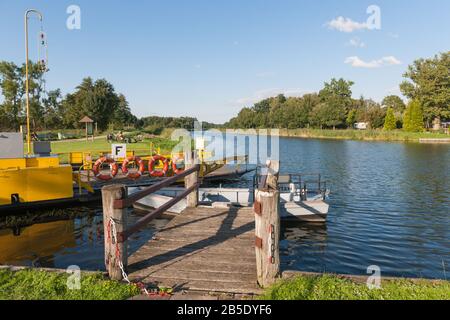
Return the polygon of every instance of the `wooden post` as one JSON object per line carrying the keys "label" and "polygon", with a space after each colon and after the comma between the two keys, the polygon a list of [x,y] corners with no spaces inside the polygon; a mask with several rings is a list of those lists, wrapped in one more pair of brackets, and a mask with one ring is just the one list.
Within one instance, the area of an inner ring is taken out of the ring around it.
{"label": "wooden post", "polygon": [[[103,218],[104,226],[105,250],[105,266],[110,278],[114,280],[123,280],[122,272],[119,265],[120,260],[126,271],[127,265],[127,241],[117,244],[115,235],[113,233],[114,229],[113,224],[115,227],[117,233],[121,232],[127,227],[127,209],[114,209],[114,201],[124,199],[127,195],[127,191],[125,185],[111,185],[102,187]],[[114,224],[111,222],[111,218],[114,222]]]}
{"label": "wooden post", "polygon": [[280,230],[279,199],[278,183],[279,161],[271,161],[268,165],[267,173],[262,173],[267,175],[266,182],[258,187],[256,191],[256,196],[254,209],[255,215],[255,233],[256,237],[255,244],[257,272],[257,279],[260,286],[265,288],[273,284],[279,274],[280,270],[279,244]]}
{"label": "wooden post", "polygon": [[[187,207],[189,208],[193,208],[197,207],[198,203],[198,188],[195,189],[195,190],[190,193],[187,197]],[[198,183],[198,171],[195,172],[185,177],[185,187],[186,189],[191,187],[197,183]],[[187,154],[185,158],[185,168],[186,170],[191,168],[196,165],[196,156],[195,152],[192,154]]]}

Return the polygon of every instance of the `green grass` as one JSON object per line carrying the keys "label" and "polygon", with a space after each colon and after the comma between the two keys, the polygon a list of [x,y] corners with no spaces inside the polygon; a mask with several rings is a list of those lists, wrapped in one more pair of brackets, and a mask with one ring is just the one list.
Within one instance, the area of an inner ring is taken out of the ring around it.
{"label": "green grass", "polygon": [[[105,138],[98,138],[93,141],[72,141],[74,140],[56,141],[51,143],[52,153],[55,154],[59,154],[62,161],[67,163],[68,159],[68,154],[71,152],[91,152],[94,157],[98,156],[102,152],[111,152],[111,144],[107,142]],[[147,139],[142,142],[127,144],[127,151],[136,151],[136,155],[150,155],[151,151],[151,145],[152,143],[155,153],[159,147],[162,154],[169,154],[177,143],[176,141],[160,137],[154,137],[156,138]]]}
{"label": "green grass", "polygon": [[264,300],[450,300],[450,282],[444,281],[410,280],[386,280],[382,282],[382,289],[369,289],[366,284],[358,283],[348,279],[331,275],[324,275],[320,276],[299,276],[289,280],[284,280],[279,282],[267,290],[260,298]]}
{"label": "green grass", "polygon": [[[106,141],[106,139],[97,139],[94,141],[70,141],[52,142],[52,152],[55,153],[84,152],[88,151],[97,152],[102,152],[106,151],[110,152],[111,148],[111,144]],[[159,147],[162,152],[170,152],[173,147],[177,143],[167,139],[159,138],[152,138],[154,139],[149,139],[143,142],[127,144],[127,150],[131,151],[133,150],[150,152],[150,146],[152,142],[155,149]]]}
{"label": "green grass", "polygon": [[107,280],[100,274],[91,274],[87,275],[81,274],[81,290],[72,290],[68,289],[67,284],[68,274],[64,274],[53,272],[30,270],[14,271],[0,270],[0,300],[123,300],[139,294],[139,289],[135,286],[129,285],[114,281]]}
{"label": "green grass", "polygon": [[377,141],[394,141],[417,142],[423,138],[432,138],[436,139],[443,138],[450,138],[450,135],[439,133],[433,133],[427,132],[417,133],[405,132],[401,130],[388,131],[380,130],[331,130],[309,129],[280,129],[280,136],[291,137],[316,138],[337,139],[362,140]]}

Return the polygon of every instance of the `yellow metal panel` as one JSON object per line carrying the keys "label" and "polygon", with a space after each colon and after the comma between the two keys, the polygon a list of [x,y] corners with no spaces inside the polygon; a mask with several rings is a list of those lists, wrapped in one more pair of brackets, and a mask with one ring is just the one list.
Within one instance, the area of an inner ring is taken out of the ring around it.
{"label": "yellow metal panel", "polygon": [[27,168],[41,168],[58,167],[59,165],[59,158],[57,157],[40,157],[38,158],[27,158],[26,160]]}
{"label": "yellow metal panel", "polygon": [[30,168],[26,170],[26,193],[27,197],[26,202],[61,199],[74,197],[73,196],[72,167],[69,165],[65,166],[61,166],[53,168]]}
{"label": "yellow metal panel", "polygon": [[21,197],[25,195],[26,191],[26,185],[25,176],[26,178],[25,170],[20,170],[14,169],[16,170],[4,170],[0,171],[0,186],[2,186],[0,189],[0,205],[6,205],[11,204],[11,194],[19,194]]}
{"label": "yellow metal panel", "polygon": [[24,158],[20,158],[18,159],[0,159],[0,170],[13,169],[21,168],[25,168],[26,166],[26,161]]}
{"label": "yellow metal panel", "polygon": [[84,159],[83,152],[71,152],[69,155],[69,163],[72,164],[82,164]]}
{"label": "yellow metal panel", "polygon": [[30,202],[52,200],[68,198],[73,197],[72,169],[70,165],[65,166],[42,168],[36,167],[17,170],[6,170],[0,171],[0,184],[3,188],[0,188],[0,205],[4,205],[11,204],[11,194],[19,194],[20,202]]}

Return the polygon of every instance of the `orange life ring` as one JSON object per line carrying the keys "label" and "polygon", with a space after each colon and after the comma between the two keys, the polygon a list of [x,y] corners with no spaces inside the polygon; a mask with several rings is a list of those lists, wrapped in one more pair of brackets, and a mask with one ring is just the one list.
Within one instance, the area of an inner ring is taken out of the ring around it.
{"label": "orange life ring", "polygon": [[172,169],[175,174],[178,175],[184,172],[185,171],[184,167],[183,169],[179,169],[177,166],[177,161],[180,160],[185,160],[182,157],[178,156],[174,156],[172,159]]}
{"label": "orange life ring", "polygon": [[[112,179],[117,175],[119,168],[116,162],[111,158],[103,157],[99,159],[95,162],[95,163],[92,170],[94,173],[95,177],[101,180],[107,181]],[[109,175],[107,174],[101,174],[100,171],[101,166],[105,163],[108,163],[110,166],[110,171]]]}
{"label": "orange life ring", "polygon": [[[149,174],[153,177],[162,177],[166,175],[169,169],[169,160],[160,155],[154,155],[149,162]],[[154,169],[155,165],[157,161],[162,161],[164,164],[163,169],[162,171],[156,170]]]}
{"label": "orange life ring", "polygon": [[[122,173],[126,175],[129,178],[135,180],[140,178],[145,172],[145,166],[144,161],[140,158],[135,156],[131,156],[124,160],[122,164]],[[138,166],[139,168],[137,172],[129,172],[128,166],[130,162],[135,162]]]}

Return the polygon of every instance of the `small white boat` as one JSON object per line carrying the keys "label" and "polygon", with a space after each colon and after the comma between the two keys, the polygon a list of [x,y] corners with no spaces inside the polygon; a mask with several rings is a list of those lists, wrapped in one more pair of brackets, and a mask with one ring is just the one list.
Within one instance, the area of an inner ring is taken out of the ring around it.
{"label": "small white boat", "polygon": [[292,202],[287,202],[283,204],[280,204],[280,216],[282,220],[301,221],[313,223],[324,223],[326,222],[329,206],[325,201],[321,200],[316,200],[312,201]]}
{"label": "small white boat", "polygon": [[[282,220],[301,221],[311,223],[325,223],[328,214],[329,206],[325,200],[327,194],[316,194],[310,197],[310,193],[304,189],[296,189],[295,184],[291,184],[287,192],[280,189],[280,216]],[[200,205],[216,207],[226,207],[233,206],[248,207],[253,206],[254,200],[254,190],[250,188],[199,188],[199,201]],[[150,210],[158,207],[169,201],[174,197],[182,193],[186,189],[179,187],[165,188],[138,201],[136,205],[137,209],[143,209]],[[179,214],[186,208],[186,200],[183,200],[178,203],[168,210],[168,212]],[[139,191],[139,187],[133,188],[129,187],[129,194]]]}

